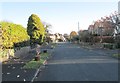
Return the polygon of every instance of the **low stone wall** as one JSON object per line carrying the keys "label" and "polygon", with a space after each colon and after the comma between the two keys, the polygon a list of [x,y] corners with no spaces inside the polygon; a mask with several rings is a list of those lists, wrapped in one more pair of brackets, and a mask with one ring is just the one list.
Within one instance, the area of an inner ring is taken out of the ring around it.
{"label": "low stone wall", "polygon": [[26,56],[31,49],[30,50],[30,46],[26,46],[28,47],[24,47],[19,50],[17,50],[14,54],[15,57],[22,57]]}
{"label": "low stone wall", "polygon": [[[11,55],[13,57],[19,57],[17,58],[21,57],[25,57],[31,49],[30,49],[29,45],[28,47],[24,47],[19,50],[16,50],[16,51],[13,49],[6,49],[0,52],[0,62],[2,62],[8,60]],[[10,55],[10,56],[9,56],[9,55]]]}
{"label": "low stone wall", "polygon": [[5,50],[1,50],[0,53],[0,62],[1,62],[5,61],[9,59],[9,55],[12,56],[14,56],[14,49],[3,49]]}

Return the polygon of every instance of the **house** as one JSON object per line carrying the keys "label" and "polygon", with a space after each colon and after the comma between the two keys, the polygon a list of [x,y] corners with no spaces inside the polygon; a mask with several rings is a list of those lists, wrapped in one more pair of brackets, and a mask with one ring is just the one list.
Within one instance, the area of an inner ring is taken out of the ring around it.
{"label": "house", "polygon": [[51,42],[56,43],[60,41],[65,42],[63,41],[67,41],[66,40],[62,34],[57,33],[55,34],[51,34],[47,35],[47,42]]}
{"label": "house", "polygon": [[49,36],[53,43],[54,42],[55,44],[56,40],[56,36],[54,34],[50,34]]}
{"label": "house", "polygon": [[109,19],[109,18],[106,17],[106,21],[105,19],[96,21],[94,24],[95,25],[89,25],[88,30],[89,33],[99,35],[113,35],[114,31],[113,25],[112,24]]}
{"label": "house", "polygon": [[89,25],[88,30],[89,33],[94,34],[94,25]]}
{"label": "house", "polygon": [[62,42],[66,41],[66,40],[62,34],[57,33],[55,34],[56,36],[56,42]]}

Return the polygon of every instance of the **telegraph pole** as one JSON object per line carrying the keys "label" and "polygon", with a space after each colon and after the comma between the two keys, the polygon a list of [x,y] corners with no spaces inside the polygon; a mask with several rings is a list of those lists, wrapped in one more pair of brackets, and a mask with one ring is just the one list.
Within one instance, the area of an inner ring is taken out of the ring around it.
{"label": "telegraph pole", "polygon": [[79,20],[78,22],[78,33],[79,31]]}
{"label": "telegraph pole", "polygon": [[78,23],[78,30],[79,42],[80,44],[80,35],[79,30],[80,32],[79,25],[79,20]]}

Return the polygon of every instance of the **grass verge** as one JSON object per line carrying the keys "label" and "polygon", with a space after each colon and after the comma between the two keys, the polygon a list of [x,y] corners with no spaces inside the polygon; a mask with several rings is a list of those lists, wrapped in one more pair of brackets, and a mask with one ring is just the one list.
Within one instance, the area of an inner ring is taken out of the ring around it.
{"label": "grass verge", "polygon": [[113,54],[113,57],[120,58],[120,54],[119,53],[117,54]]}
{"label": "grass verge", "polygon": [[42,64],[43,66],[43,62],[49,57],[49,53],[41,53],[40,56],[40,60],[39,61],[35,61],[34,59],[30,61],[23,66],[23,69],[36,69],[40,67]]}

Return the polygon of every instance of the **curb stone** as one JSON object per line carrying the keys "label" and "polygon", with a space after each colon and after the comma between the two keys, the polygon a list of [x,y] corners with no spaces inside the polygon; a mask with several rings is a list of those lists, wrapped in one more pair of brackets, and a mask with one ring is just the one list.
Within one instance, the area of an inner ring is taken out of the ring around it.
{"label": "curb stone", "polygon": [[51,51],[49,58],[48,56],[48,59],[44,60],[43,65],[40,66],[36,71],[34,75],[34,76],[30,82],[31,83],[33,83],[35,79],[42,70],[43,69],[44,69],[47,63],[47,61],[51,58],[53,51],[52,49],[52,53]]}
{"label": "curb stone", "polygon": [[39,67],[36,71],[33,78],[32,77],[31,83],[34,81],[38,74],[41,70],[43,67],[43,65]]}

